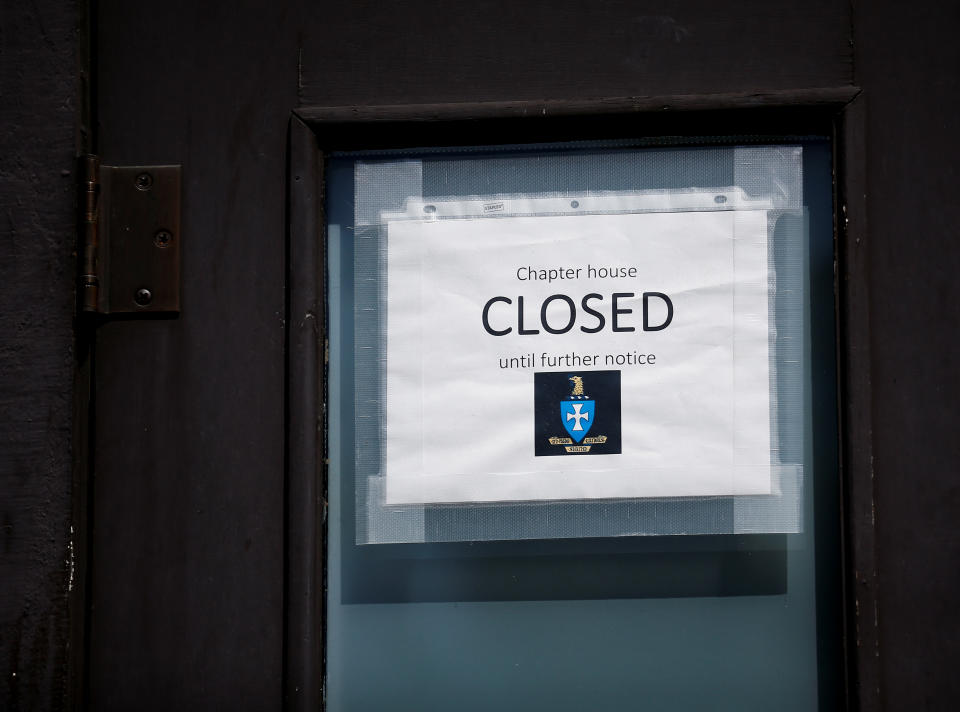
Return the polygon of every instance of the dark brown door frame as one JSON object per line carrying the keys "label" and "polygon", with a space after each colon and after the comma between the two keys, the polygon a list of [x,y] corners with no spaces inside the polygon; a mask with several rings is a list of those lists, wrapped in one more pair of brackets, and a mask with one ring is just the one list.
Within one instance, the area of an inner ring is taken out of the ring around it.
{"label": "dark brown door frame", "polygon": [[878,612],[871,435],[868,266],[866,258],[864,112],[857,87],[843,86],[784,92],[614,98],[583,101],[509,102],[351,107],[306,107],[294,111],[289,127],[288,239],[286,531],[285,634],[285,707],[291,710],[319,709],[323,701],[326,496],[324,278],[324,152],[336,149],[538,141],[630,135],[681,137],[711,135],[783,136],[830,132],[834,147],[836,293],[840,442],[842,561],[846,699],[847,709],[876,709],[879,702]]}

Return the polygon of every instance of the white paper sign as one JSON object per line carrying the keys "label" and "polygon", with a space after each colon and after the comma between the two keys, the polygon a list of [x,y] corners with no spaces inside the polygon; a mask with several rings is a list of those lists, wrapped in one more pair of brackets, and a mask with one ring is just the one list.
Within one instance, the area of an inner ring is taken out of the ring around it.
{"label": "white paper sign", "polygon": [[392,221],[388,223],[387,286],[386,498],[388,504],[770,494],[770,434],[767,221],[765,210],[718,211]]}

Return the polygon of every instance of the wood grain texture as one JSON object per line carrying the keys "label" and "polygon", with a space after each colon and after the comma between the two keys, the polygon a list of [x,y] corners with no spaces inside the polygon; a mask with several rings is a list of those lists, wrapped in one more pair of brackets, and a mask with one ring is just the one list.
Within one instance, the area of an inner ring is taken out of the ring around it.
{"label": "wood grain texture", "polygon": [[960,679],[953,668],[960,651],[957,593],[960,588],[960,528],[956,525],[960,504],[960,437],[956,434],[960,416],[960,308],[960,250],[957,239],[957,196],[960,192],[957,158],[960,153],[960,122],[957,97],[960,92],[960,47],[956,40],[960,11],[957,3],[862,2],[856,8],[857,81],[863,85],[866,114],[864,123],[866,220],[869,260],[871,414],[877,533],[876,554],[879,591],[879,676],[876,683],[882,709],[952,710],[960,699]]}
{"label": "wood grain texture", "polygon": [[322,709],[324,678],[325,539],[326,535],[325,435],[326,431],[324,386],[326,331],[324,241],[318,237],[325,234],[324,215],[323,158],[311,129],[296,117],[291,117],[289,138],[290,164],[288,188],[289,231],[288,236],[287,382],[286,391],[287,413],[285,635],[284,708],[290,712]]}
{"label": "wood grain texture", "polygon": [[[422,0],[399,8],[389,3],[289,3],[278,9],[251,1],[222,6],[177,2],[143,5],[107,0],[98,4],[97,32],[100,151],[106,164],[181,162],[184,166],[182,315],[177,320],[109,322],[98,330],[97,405],[91,577],[88,704],[98,709],[277,709],[283,701],[284,667],[290,706],[317,696],[316,687],[302,697],[290,692],[308,671],[294,669],[298,648],[309,663],[317,639],[283,640],[285,598],[288,624],[309,619],[316,597],[294,611],[294,592],[283,592],[285,552],[289,567],[316,552],[284,545],[284,487],[292,484],[290,456],[309,447],[305,432],[290,440],[285,461],[286,419],[311,406],[285,400],[286,358],[307,332],[288,332],[284,317],[302,312],[284,277],[301,275],[284,261],[285,141],[290,109],[298,104],[353,105],[640,97],[634,108],[649,110],[665,95],[679,108],[725,108],[715,97],[736,94],[743,105],[782,106],[776,92],[807,91],[811,104],[837,102],[833,88],[851,84],[847,4],[822,0],[799,7],[753,0],[734,13],[720,4],[659,2],[638,16],[635,2],[453,4]],[[289,586],[317,585],[287,569]],[[311,503],[288,498],[286,514]],[[715,96],[709,107],[690,96],[701,92]]]}
{"label": "wood grain texture", "polygon": [[536,100],[727,93],[838,86],[852,83],[849,7],[845,2],[817,0],[801,3],[784,0],[745,0],[732,5],[711,0],[658,0],[642,3],[626,0],[583,2],[576,0],[482,0],[465,4],[428,0],[412,3],[389,3],[363,0],[349,3],[316,3],[302,26],[300,71],[301,105],[362,105],[507,100]]}
{"label": "wood grain texture", "polygon": [[840,392],[841,467],[843,481],[845,550],[844,555],[844,584],[846,595],[845,649],[847,664],[847,696],[855,705],[851,709],[876,710],[879,704],[879,595],[877,583],[875,496],[873,445],[870,331],[870,233],[867,222],[865,127],[865,102],[862,94],[847,107],[838,126],[836,154],[838,178],[835,213],[839,270],[837,276],[838,298],[838,355],[841,387]]}
{"label": "wood grain texture", "polygon": [[[112,0],[101,4],[100,37],[102,151],[107,162],[184,162],[185,175],[184,315],[179,321],[117,322],[101,330],[94,573],[90,700],[102,709],[206,706],[275,709],[282,698],[284,418],[284,358],[284,139],[290,107],[312,122],[420,122],[457,113],[463,121],[539,111],[560,117],[597,98],[609,112],[649,116],[662,109],[719,111],[732,107],[835,104],[854,83],[864,88],[843,136],[860,194],[847,196],[854,224],[843,247],[848,311],[841,336],[853,385],[844,427],[858,447],[846,450],[845,466],[873,475],[848,493],[852,528],[868,531],[877,516],[879,539],[851,551],[853,592],[862,624],[855,628],[861,708],[945,708],[957,695],[956,678],[936,663],[956,656],[956,614],[949,603],[957,591],[954,468],[957,460],[956,285],[957,256],[950,219],[958,172],[943,157],[957,154],[956,75],[955,8],[854,2],[857,70],[854,74],[850,6],[837,0],[716,2],[552,2],[292,3],[277,11],[246,1],[225,9],[177,4],[135,7]],[[40,547],[53,563],[57,543]]]}
{"label": "wood grain texture", "polygon": [[[845,432],[861,446],[845,454],[845,465],[869,472],[874,481],[847,493],[851,528],[877,526],[877,542],[851,551],[852,581],[860,619],[851,643],[858,646],[861,709],[950,709],[960,694],[950,663],[957,655],[957,536],[960,379],[956,379],[960,255],[952,209],[960,178],[951,157],[959,155],[957,6],[946,3],[853,2],[814,1],[747,0],[734,6],[703,0],[576,2],[377,2],[204,5],[137,5],[106,0],[98,18],[102,154],[111,163],[183,162],[185,169],[184,315],[179,321],[115,322],[101,328],[91,636],[90,702],[99,709],[220,707],[275,710],[282,701],[285,283],[284,149],[289,110],[298,104],[310,121],[413,121],[410,105],[464,105],[520,115],[532,105],[556,115],[579,102],[605,96],[614,113],[671,109],[720,110],[735,105],[781,106],[785,95],[807,94],[807,104],[835,103],[834,87],[863,86],[844,138],[859,194],[847,196],[852,226],[845,250],[847,371],[857,382],[846,406]],[[74,3],[5,3],[0,18],[0,231],[4,279],[0,288],[0,700],[2,709],[59,709],[67,704],[70,566],[71,436],[73,376],[74,162],[77,101]],[[339,113],[310,114],[317,105],[343,107]]]}
{"label": "wood grain texture", "polygon": [[217,4],[178,2],[137,5],[112,0],[98,4],[97,32],[100,153],[110,164],[179,163],[183,165],[181,314],[177,319],[109,322],[97,333],[97,404],[92,542],[88,705],[97,710],[231,709],[263,711],[280,708],[283,697],[284,470],[285,224],[287,129],[297,87],[296,12],[258,3]]}
{"label": "wood grain texture", "polygon": [[677,95],[608,97],[590,100],[577,100],[461,102],[433,104],[393,104],[369,106],[305,106],[297,110],[297,114],[321,131],[325,125],[347,123],[363,125],[402,122],[415,123],[445,121],[477,121],[487,119],[505,120],[542,117],[553,118],[640,114],[655,112],[740,110],[752,108],[841,106],[853,99],[859,91],[857,87],[846,85],[837,87],[788,89],[783,90]]}
{"label": "wood grain texture", "polygon": [[0,221],[0,371],[0,709],[64,709],[68,696],[69,595],[72,584],[71,513],[73,390],[74,373],[72,319],[74,311],[75,187],[76,60],[75,5],[45,0],[32,3],[4,3],[0,20]]}

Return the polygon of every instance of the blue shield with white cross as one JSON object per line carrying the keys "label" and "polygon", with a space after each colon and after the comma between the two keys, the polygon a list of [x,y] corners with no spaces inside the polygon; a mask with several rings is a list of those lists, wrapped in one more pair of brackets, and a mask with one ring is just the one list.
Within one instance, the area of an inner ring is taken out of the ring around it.
{"label": "blue shield with white cross", "polygon": [[561,419],[566,430],[577,444],[584,438],[594,422],[595,410],[595,400],[563,400],[561,404]]}

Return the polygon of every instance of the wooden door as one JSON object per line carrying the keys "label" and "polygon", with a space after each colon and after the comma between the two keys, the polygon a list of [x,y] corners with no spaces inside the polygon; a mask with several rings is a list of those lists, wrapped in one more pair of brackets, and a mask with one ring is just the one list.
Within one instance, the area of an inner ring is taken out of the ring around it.
{"label": "wooden door", "polygon": [[316,709],[322,698],[322,546],[318,440],[310,430],[290,428],[314,414],[319,375],[302,366],[316,355],[321,293],[310,281],[322,258],[288,241],[289,227],[320,232],[319,214],[289,208],[297,177],[316,174],[323,142],[312,137],[326,122],[340,125],[342,146],[350,143],[352,121],[386,121],[395,132],[434,117],[484,121],[494,135],[501,119],[512,119],[528,141],[540,130],[521,120],[532,113],[553,117],[609,114],[622,123],[638,118],[664,135],[675,125],[705,134],[735,133],[745,110],[765,106],[770,119],[802,129],[806,120],[835,112],[854,94],[849,6],[841,2],[750,2],[727,6],[698,1],[640,6],[632,2],[339,3],[137,4],[104,1],[94,6],[98,151],[108,164],[182,163],[183,167],[182,313],[175,319],[109,321],[96,330],[94,470],[92,480],[86,701],[95,709]]}

